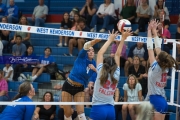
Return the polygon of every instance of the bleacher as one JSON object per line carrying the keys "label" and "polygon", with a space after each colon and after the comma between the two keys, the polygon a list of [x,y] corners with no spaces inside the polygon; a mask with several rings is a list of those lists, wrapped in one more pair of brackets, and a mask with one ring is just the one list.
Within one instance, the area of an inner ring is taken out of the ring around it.
{"label": "bleacher", "polygon": [[[64,53],[68,53],[68,48],[66,47],[57,47],[56,45],[58,44],[59,40],[58,36],[45,35],[35,34],[31,34],[31,40],[32,44],[34,47],[34,52],[38,55],[42,55],[44,52],[44,48],[47,47],[51,47],[52,49],[52,55],[54,56],[60,70],[70,70],[70,69],[74,63],[74,61],[76,57],[67,56],[63,56]],[[52,15],[56,15],[56,17],[61,17],[58,15],[62,15],[65,12],[70,12],[73,7],[77,6],[80,8],[84,5],[85,1],[83,0],[69,0],[71,1],[63,0],[62,1],[56,0],[45,0],[45,4],[49,7],[49,12],[50,16]],[[43,73],[37,78],[35,82],[33,82],[33,85],[37,94],[35,99],[33,100],[39,100],[39,102],[42,97],[42,94],[46,92],[46,90],[51,90],[54,94],[58,93],[58,91],[53,90],[52,86],[60,81],[55,81],[50,79],[50,75],[46,73]],[[20,2],[15,4],[20,8],[22,12],[28,16],[30,16],[30,14],[32,14],[34,7],[38,5],[38,1],[36,0],[25,0],[25,2]],[[9,91],[8,93],[11,99],[12,98],[13,98],[16,93],[17,95],[17,89],[21,83],[22,82],[12,81],[8,83]],[[121,69],[121,76],[120,81],[118,85],[118,87],[120,90],[120,94],[122,97],[124,93],[122,88],[127,79],[124,75],[124,69]],[[169,112],[171,112],[169,116],[169,120],[175,120],[176,112],[176,107],[172,106],[169,106]],[[167,100],[170,100],[170,96],[171,80],[168,79],[166,88],[165,89],[167,97]],[[60,28],[60,18],[57,18],[59,22],[58,24],[52,23],[47,23],[46,22],[45,27],[54,28]],[[175,38],[176,28],[176,24],[171,24],[169,29],[172,35],[172,38]],[[174,94],[175,92],[175,101],[177,98],[177,86],[178,82],[177,78],[177,74],[176,73],[175,89]],[[169,4],[166,4],[169,10],[171,10],[170,12],[172,12],[172,8],[171,9],[172,4],[170,0],[165,1]],[[89,116],[90,110],[90,108],[85,108],[85,112],[86,116]],[[103,1],[101,0],[94,0],[95,3],[99,6]],[[78,53],[77,47],[76,49],[75,47],[72,54],[76,56]],[[143,32],[138,34],[141,36],[146,37],[147,33],[145,32]],[[138,25],[134,24],[132,27],[133,31],[137,29]],[[128,43],[128,47],[132,46],[135,43]],[[1,63],[0,66],[0,70],[4,67]],[[26,71],[25,75],[29,74],[30,75],[32,74],[27,72]],[[12,37],[13,36],[13,32],[12,31],[11,36]],[[100,48],[101,45],[100,45],[96,48]],[[50,21],[52,20],[47,20]],[[127,51],[128,53],[128,48]]]}

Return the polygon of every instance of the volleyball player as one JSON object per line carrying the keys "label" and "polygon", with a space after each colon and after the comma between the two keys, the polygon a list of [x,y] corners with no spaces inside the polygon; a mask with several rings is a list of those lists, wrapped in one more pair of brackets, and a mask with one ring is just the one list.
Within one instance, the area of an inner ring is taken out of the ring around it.
{"label": "volleyball player", "polygon": [[[164,88],[166,85],[168,69],[173,67],[176,69],[178,69],[178,65],[173,57],[167,53],[163,51],[161,51],[161,47],[162,39],[160,39],[158,38],[156,28],[157,28],[159,24],[158,21],[154,20],[151,20],[148,27],[148,31],[147,46],[149,56],[150,66],[148,73],[148,91],[147,95],[146,100],[150,100],[150,102],[153,106],[155,110],[154,116],[154,120],[164,120],[165,116],[166,111],[167,113],[168,107],[167,102],[165,99],[165,92]],[[153,49],[152,34],[154,35],[155,50],[157,55],[156,57],[155,57]]]}
{"label": "volleyball player", "polygon": [[127,37],[131,35],[131,32],[127,31],[122,33],[122,38],[120,43],[115,54],[114,58],[112,57],[108,57],[104,59],[103,60],[103,56],[107,49],[114,40],[117,35],[117,31],[116,33],[114,33],[114,29],[111,35],[111,32],[110,35],[108,39],[98,52],[97,57],[97,78],[95,82],[93,97],[93,101],[92,99],[93,104],[90,115],[90,119],[95,120],[115,120],[114,100],[113,98],[115,90],[116,90],[117,84],[119,80],[120,74],[120,57],[124,41]]}
{"label": "volleyball player", "polygon": [[[97,73],[94,71],[97,71],[92,69],[95,68],[90,66],[94,65],[95,67],[95,62],[92,58],[94,57],[94,49],[91,47],[93,46],[98,42],[101,40],[96,39],[85,43],[84,46],[84,48],[80,51],[72,69],[67,79],[63,85],[62,90],[62,102],[71,102],[73,98],[74,102],[84,102],[84,89],[87,85],[88,83],[88,79],[92,80],[97,78],[96,77]],[[72,116],[71,118],[72,113],[71,106],[69,105],[65,105],[63,106],[64,110],[64,119],[67,120],[72,120]],[[77,105],[76,108],[78,115],[79,120],[86,120],[86,118],[84,112],[84,105]]]}

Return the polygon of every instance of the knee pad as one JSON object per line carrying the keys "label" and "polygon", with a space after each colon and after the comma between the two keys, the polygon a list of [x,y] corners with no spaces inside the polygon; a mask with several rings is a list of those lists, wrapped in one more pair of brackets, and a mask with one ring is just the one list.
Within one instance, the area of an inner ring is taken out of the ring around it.
{"label": "knee pad", "polygon": [[79,120],[86,120],[85,114],[83,113],[82,113],[78,115]]}

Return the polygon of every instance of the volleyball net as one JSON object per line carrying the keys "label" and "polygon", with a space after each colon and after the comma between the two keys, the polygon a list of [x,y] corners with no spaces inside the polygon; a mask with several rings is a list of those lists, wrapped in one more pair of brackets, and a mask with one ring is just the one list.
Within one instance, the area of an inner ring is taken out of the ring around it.
{"label": "volleyball net", "polygon": [[[72,67],[76,58],[76,56],[70,57],[72,56],[64,56],[63,53],[67,53],[69,48],[65,47],[58,47],[55,45],[59,43],[59,36],[64,36],[81,38],[92,39],[100,39],[103,41],[107,40],[109,36],[109,34],[105,33],[85,32],[81,31],[76,31],[59,29],[44,27],[27,26],[21,25],[4,23],[0,23],[0,30],[6,30],[11,31],[11,32],[10,36],[13,37],[15,31],[17,31],[31,33],[31,42],[34,47],[34,53],[38,55],[43,55],[44,53],[44,49],[49,46],[52,50],[52,56],[54,56],[59,69],[63,71],[65,67],[67,70],[71,70]],[[35,88],[36,96],[33,97],[34,102],[7,102],[9,101],[0,102],[0,105],[50,105],[48,104],[55,105],[92,105],[92,103],[90,102],[58,102],[61,101],[61,92],[62,94],[61,88],[58,89],[57,87],[62,87],[63,84],[65,80],[53,80],[50,75],[46,73],[42,73],[32,84]],[[178,80],[177,75],[180,71],[180,70],[177,71],[174,69],[171,70],[170,78],[168,78],[167,87],[165,88],[168,104],[173,106],[180,107],[180,103],[178,102],[180,99],[178,99],[179,95],[178,88],[179,84],[180,84]],[[10,95],[12,99],[14,95],[18,93],[18,88],[22,81],[8,81],[9,93],[8,91],[9,97]],[[126,41],[129,43],[135,42],[141,42],[146,43],[147,39],[147,37],[134,36],[129,36]],[[163,39],[163,43],[165,44],[169,43],[169,42],[173,44],[172,55],[176,60],[176,44],[180,44],[178,41],[177,43],[175,39]],[[54,97],[53,96],[54,100],[53,102],[41,102],[44,94],[46,91],[52,92]],[[123,88],[123,84],[126,83],[127,77],[121,76],[120,79],[121,85],[118,85],[119,90],[120,92],[118,97],[121,99],[122,98],[124,93]],[[115,102],[115,105],[130,104],[138,104],[141,102]],[[33,73],[29,72],[24,72],[22,73],[26,76],[29,76]],[[74,54],[78,54],[78,50],[74,48],[73,52]],[[116,40],[121,40],[121,35],[116,36]],[[10,54],[4,53],[3,57],[4,56],[11,56]],[[97,49],[101,48],[97,45]],[[137,96],[133,96],[137,98],[139,97]]]}

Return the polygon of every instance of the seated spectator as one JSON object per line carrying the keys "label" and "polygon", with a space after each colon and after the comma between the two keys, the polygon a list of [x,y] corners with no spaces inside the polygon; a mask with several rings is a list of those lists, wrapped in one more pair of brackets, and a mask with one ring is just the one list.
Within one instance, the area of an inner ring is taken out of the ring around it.
{"label": "seated spectator", "polygon": [[[1,40],[3,44],[3,49],[7,49],[8,48],[9,40],[10,31],[6,30],[0,30],[0,34]],[[7,17],[2,17],[2,23],[7,23]]]}
{"label": "seated spectator", "polygon": [[128,71],[128,75],[132,74],[135,75],[142,87],[142,94],[144,97],[147,93],[147,75],[146,70],[144,66],[140,65],[140,58],[138,56],[134,56],[133,59],[133,65],[129,67]]}
{"label": "seated spectator", "polygon": [[103,24],[103,25],[100,31],[98,32],[104,32],[109,29],[107,28],[109,24],[113,24],[115,20],[114,18],[115,14],[115,10],[114,5],[115,4],[111,3],[111,0],[105,0],[103,4],[101,4],[98,10],[95,15],[94,14],[90,25],[91,29],[91,32],[94,32],[94,26],[98,24],[98,23]]}
{"label": "seated spectator", "polygon": [[6,8],[7,9],[5,4],[1,2],[3,1],[2,0],[0,0],[0,23],[2,19],[5,15],[6,12]]}
{"label": "seated spectator", "polygon": [[9,23],[18,23],[19,19],[19,11],[17,6],[15,5],[14,0],[9,0],[9,6],[6,11],[5,16],[7,16],[8,22]]}
{"label": "seated spectator", "polygon": [[[35,109],[35,105],[8,105],[4,110],[0,116],[0,119],[3,120],[32,120],[33,113]],[[33,102],[32,99],[34,95],[35,97],[35,91],[32,84],[29,82],[23,82],[20,86],[19,85],[18,94],[14,97],[13,102]]]}
{"label": "seated spectator", "polygon": [[[176,50],[176,60],[179,65],[180,65],[180,44],[177,44],[176,47],[177,47]],[[180,40],[176,41],[179,42],[180,42]]]}
{"label": "seated spectator", "polygon": [[[85,42],[89,41],[89,39],[81,38],[75,38],[75,37],[69,40],[69,47],[68,45],[69,49],[69,54],[63,54],[66,56],[74,56],[72,55],[73,51],[73,47],[79,46],[78,47],[79,52],[81,49],[82,49]],[[84,19],[85,18],[79,18],[78,23],[76,30],[79,31],[84,31],[88,32],[89,30],[89,29],[86,25],[86,23]]]}
{"label": "seated spectator", "polygon": [[[26,49],[30,44],[30,33],[25,32],[21,31],[16,31],[14,35],[14,39],[12,40],[11,41],[12,44],[15,43],[16,36],[18,35],[22,37],[22,43],[26,45]],[[24,16],[23,15],[20,19],[20,20],[19,24],[22,25],[28,25],[27,18]]]}
{"label": "seated spectator", "polygon": [[177,29],[176,36],[176,40],[180,40],[180,15],[179,13],[179,17],[177,25]]}
{"label": "seated spectator", "polygon": [[164,12],[165,14],[164,20],[165,18],[165,20],[169,20],[170,21],[168,8],[164,6],[163,2],[164,4],[164,0],[157,0],[157,2],[155,6],[154,7],[154,16],[155,18],[160,19],[160,12]]}
{"label": "seated spectator", "polygon": [[[122,50],[120,60],[120,67],[124,68],[124,65],[127,58],[126,51],[126,46],[124,43]],[[120,43],[120,41],[116,41],[112,44],[111,51],[111,57],[114,57],[117,50],[117,48]]]}
{"label": "seated spectator", "polygon": [[39,0],[39,5],[35,7],[33,13],[32,17],[29,17],[27,18],[29,23],[31,24],[29,25],[42,26],[43,26],[45,22],[46,18],[48,14],[48,7],[44,4],[44,0]]}
{"label": "seated spectator", "polygon": [[70,20],[73,21],[74,21],[75,17],[75,14],[78,14],[79,16],[79,8],[75,7],[74,7],[70,13],[69,16],[70,14]]}
{"label": "seated spectator", "polygon": [[[9,100],[8,96],[7,92],[8,94],[8,84],[6,80],[5,80],[3,76],[3,72],[4,71],[0,70],[0,102],[4,101],[8,101]],[[4,105],[0,105],[0,113],[4,110],[5,106]],[[1,116],[0,118],[1,120]]]}
{"label": "seated spectator", "polygon": [[136,43],[138,44],[133,45],[130,49],[128,54],[128,58],[126,62],[125,63],[125,67],[124,68],[125,72],[125,76],[128,76],[128,70],[129,68],[132,64],[133,63],[133,59],[131,59],[135,56],[138,56],[140,59],[140,64],[142,64],[146,69],[146,65],[148,58],[148,54],[147,47],[144,43],[138,42]]}
{"label": "seated spectator", "polygon": [[[55,116],[56,109],[56,105],[37,105],[35,110],[34,113],[34,119],[37,120],[54,120]],[[53,99],[53,94],[51,92],[47,92],[43,95],[43,99],[42,102],[51,102],[55,101]]]}
{"label": "seated spectator", "polygon": [[12,68],[11,64],[5,64],[5,65],[4,69],[3,67],[4,79],[8,81],[12,81],[13,79],[13,66]]}
{"label": "seated spectator", "polygon": [[[14,69],[14,73],[13,80],[18,81],[16,80],[20,81],[24,81],[28,78],[24,77],[25,76],[21,73],[25,72],[32,72],[33,69],[32,64],[18,64],[16,65],[15,65]],[[29,45],[31,46],[28,46],[26,51],[23,56],[24,57],[35,57],[37,56],[33,53],[34,49],[33,46]]]}
{"label": "seated spectator", "polygon": [[12,50],[12,55],[15,56],[21,56],[25,53],[26,49],[25,43],[24,45],[22,42],[22,37],[19,35],[17,35],[15,40],[16,44],[13,45]]}
{"label": "seated spectator", "polygon": [[95,4],[93,0],[86,0],[86,2],[82,9],[81,8],[80,15],[86,19],[86,24],[89,28],[90,26],[90,22],[91,24],[92,17],[96,12],[98,8],[96,4]]}
{"label": "seated spectator", "polygon": [[[72,27],[72,22],[69,18],[69,15],[66,11],[63,16],[63,20],[61,21],[61,25],[60,29],[65,29],[70,30]],[[68,36],[64,36],[60,36],[59,39],[59,44],[57,44],[57,46],[62,47],[62,46],[67,47],[68,41]],[[63,37],[64,37],[65,41],[66,42],[61,42],[63,41]]]}
{"label": "seated spectator", "polygon": [[148,24],[151,13],[151,10],[148,4],[148,0],[142,0],[141,3],[141,5],[139,5],[136,11],[137,15],[137,16],[139,19],[138,24],[138,28],[136,32],[134,33],[141,32],[145,32],[146,30],[145,25]]}
{"label": "seated spectator", "polygon": [[39,61],[39,62],[35,67],[32,72],[32,81],[33,81],[40,75],[45,71],[46,71],[46,69],[47,65],[52,64],[56,63],[55,62],[54,58],[55,57],[51,56],[51,52],[52,52],[51,48],[47,47],[46,49],[45,47],[44,54],[45,55],[40,56]]}
{"label": "seated spectator", "polygon": [[[123,85],[124,95],[124,102],[137,102],[142,101],[142,88],[140,83],[139,85],[137,78],[133,75],[129,75],[129,76],[127,81],[128,82]],[[127,109],[129,112],[130,116],[132,120],[135,120],[135,109],[136,105],[134,104],[123,104],[122,109],[122,120],[126,120],[127,116],[127,112],[128,114]]]}

